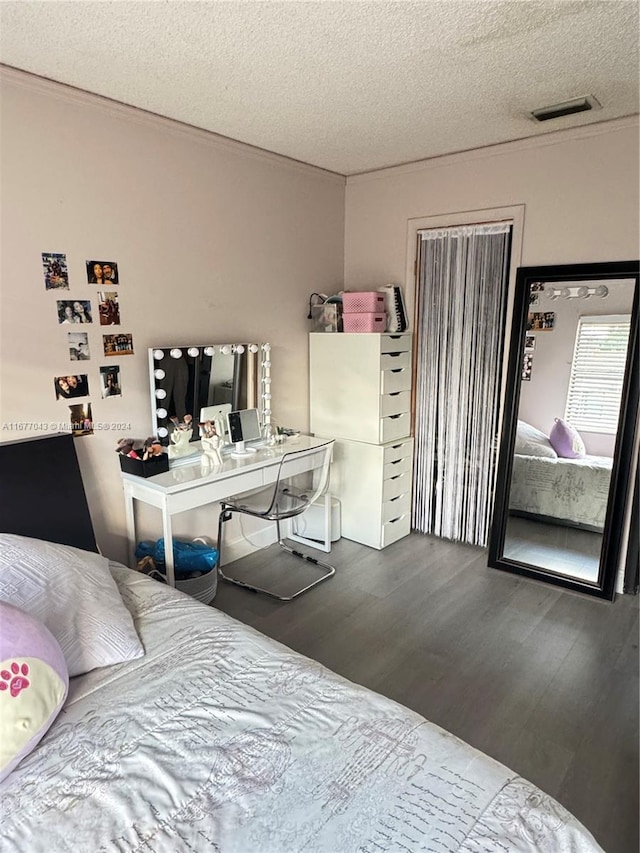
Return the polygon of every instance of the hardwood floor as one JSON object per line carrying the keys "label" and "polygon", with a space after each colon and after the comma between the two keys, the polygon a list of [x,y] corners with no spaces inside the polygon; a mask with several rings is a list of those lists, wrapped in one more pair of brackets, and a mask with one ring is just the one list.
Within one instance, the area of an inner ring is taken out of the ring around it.
{"label": "hardwood floor", "polygon": [[[336,543],[327,561],[337,567],[336,576],[292,602],[286,604],[221,583],[214,606],[345,676],[409,707],[521,774],[555,797],[588,827],[607,853],[637,853],[639,847],[638,808],[639,670],[637,597],[621,596],[611,604],[488,568],[485,550],[414,534],[380,552],[343,539]],[[274,547],[234,563],[233,571],[249,578],[271,563],[271,570],[313,571]]]}

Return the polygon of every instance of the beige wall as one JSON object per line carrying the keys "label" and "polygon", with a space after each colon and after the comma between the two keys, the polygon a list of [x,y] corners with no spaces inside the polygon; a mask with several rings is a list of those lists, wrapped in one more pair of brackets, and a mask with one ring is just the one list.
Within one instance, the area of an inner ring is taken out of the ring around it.
{"label": "beige wall", "polygon": [[640,258],[640,158],[637,116],[536,138],[356,176],[347,180],[345,220],[345,287],[358,290],[395,282],[403,284],[411,314],[415,306],[414,289],[415,231],[420,226],[482,222],[488,210],[493,220],[496,208],[525,208],[522,234],[517,223],[513,267],[627,260]]}
{"label": "beige wall", "polygon": [[[1,138],[0,416],[3,426],[12,422],[69,423],[68,401],[54,399],[53,377],[87,368],[94,421],[106,424],[129,423],[131,429],[99,432],[76,440],[99,544],[107,555],[124,560],[124,514],[115,442],[124,432],[143,438],[151,432],[147,351],[151,345],[245,341],[272,342],[273,410],[277,424],[308,428],[307,307],[311,291],[335,292],[343,285],[344,182],[342,178],[7,69],[2,72]],[[87,284],[84,263],[89,258],[112,259],[119,263],[121,331],[132,333],[136,355],[107,359],[102,356],[102,333],[114,327],[57,325],[55,299],[91,299],[95,311],[95,287]],[[70,275],[70,291],[45,291],[41,262],[41,252],[66,252]],[[123,396],[102,400],[99,391],[99,365],[120,364]],[[67,331],[88,330],[91,361],[69,362]],[[35,429],[3,430],[0,441],[37,433]],[[192,533],[214,532],[214,516]]]}
{"label": "beige wall", "polygon": [[[412,221],[437,216],[441,225],[449,214],[456,217],[456,223],[482,221],[486,209],[525,205],[521,266],[638,259],[640,224],[638,118],[634,117],[460,154],[349,178],[347,182],[345,222],[345,287],[363,289],[395,281],[404,284],[409,302],[413,305],[413,280],[409,273],[414,259],[414,244],[408,237]],[[457,215],[468,211],[468,218]]]}

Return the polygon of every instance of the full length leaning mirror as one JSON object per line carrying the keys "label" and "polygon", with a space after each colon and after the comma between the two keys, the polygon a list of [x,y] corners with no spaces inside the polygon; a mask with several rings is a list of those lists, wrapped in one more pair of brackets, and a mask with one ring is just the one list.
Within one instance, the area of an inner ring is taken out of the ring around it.
{"label": "full length leaning mirror", "polygon": [[524,268],[518,269],[493,522],[488,565],[612,600],[620,561],[625,510],[630,497],[630,478],[637,425],[639,378],[638,325],[639,261]]}
{"label": "full length leaning mirror", "polygon": [[270,343],[230,343],[225,344],[190,345],[167,347],[153,347],[149,349],[149,361],[152,421],[154,433],[160,437],[163,443],[168,444],[174,421],[184,422],[186,415],[192,419],[194,426],[191,442],[197,441],[199,437],[197,426],[202,408],[217,407],[227,411],[254,408],[259,410],[261,424],[270,416],[271,382]]}

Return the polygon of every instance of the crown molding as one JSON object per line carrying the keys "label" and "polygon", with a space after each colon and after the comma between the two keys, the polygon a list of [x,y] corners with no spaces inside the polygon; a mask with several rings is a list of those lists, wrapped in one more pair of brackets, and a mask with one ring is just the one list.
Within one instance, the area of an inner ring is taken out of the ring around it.
{"label": "crown molding", "polygon": [[443,155],[347,176],[347,186],[390,177],[438,168],[450,167],[465,162],[490,158],[520,151],[561,144],[570,141],[590,138],[632,128],[638,129],[640,116],[634,115],[583,125],[579,127],[546,132],[539,135]]}
{"label": "crown molding", "polygon": [[71,104],[96,109],[113,117],[147,126],[173,135],[185,137],[192,141],[223,151],[284,167],[333,182],[345,186],[346,176],[309,164],[206,130],[133,106],[65,84],[5,65],[0,64],[0,85],[11,84],[48,97],[53,97]]}

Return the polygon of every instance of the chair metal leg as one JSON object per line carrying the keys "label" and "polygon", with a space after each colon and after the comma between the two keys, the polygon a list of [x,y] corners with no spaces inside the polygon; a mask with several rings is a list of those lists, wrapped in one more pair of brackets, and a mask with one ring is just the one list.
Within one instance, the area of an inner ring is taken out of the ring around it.
{"label": "chair metal leg", "polygon": [[281,535],[280,522],[276,521],[278,545],[289,554],[305,561],[320,569],[322,573],[319,578],[288,596],[282,596],[268,589],[247,583],[224,573],[221,568],[221,558],[222,528],[224,521],[231,517],[230,513],[223,508],[219,518],[218,533],[218,558],[217,569],[219,578],[224,581],[244,588],[256,593],[261,593],[281,601],[290,601],[328,579],[335,574],[335,567],[321,561],[288,546]]}

